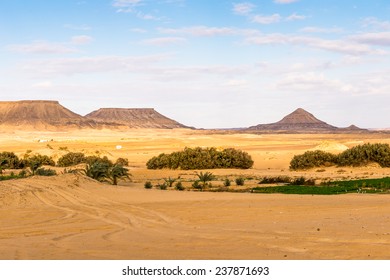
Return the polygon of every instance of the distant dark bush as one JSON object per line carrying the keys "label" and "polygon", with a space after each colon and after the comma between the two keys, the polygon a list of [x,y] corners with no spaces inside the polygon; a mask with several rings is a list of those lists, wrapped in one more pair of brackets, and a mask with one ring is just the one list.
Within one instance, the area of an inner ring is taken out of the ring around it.
{"label": "distant dark bush", "polygon": [[287,176],[278,176],[274,177],[265,177],[260,180],[259,184],[267,184],[284,183],[289,183],[291,182],[291,178]]}
{"label": "distant dark bush", "polygon": [[291,161],[290,164],[290,169],[292,170],[296,170],[309,169],[314,167],[331,166],[337,164],[338,158],[336,157],[338,156],[331,153],[318,150],[314,151],[308,151],[301,155],[295,155]]}
{"label": "distant dark bush", "polygon": [[290,185],[297,185],[314,186],[315,184],[315,180],[313,179],[306,179],[306,178],[302,176],[297,178],[296,178],[291,181]]}
{"label": "distant dark bush", "polygon": [[42,176],[53,176],[57,175],[56,171],[51,169],[40,168],[35,171],[35,175]]}
{"label": "distant dark bush", "polygon": [[236,185],[239,186],[243,186],[245,182],[245,179],[241,177],[237,178],[235,180]]}
{"label": "distant dark bush", "polygon": [[118,158],[115,163],[117,165],[128,166],[129,164],[129,160],[125,158]]}
{"label": "distant dark bush", "polygon": [[378,143],[374,144],[366,143],[368,144],[359,145],[349,149],[339,154],[338,159],[338,166],[363,166],[373,162],[378,163],[382,167],[390,167],[390,148],[389,144],[382,144]]}
{"label": "distant dark bush", "polygon": [[150,159],[146,164],[148,169],[163,169],[163,168],[187,170],[196,169],[234,168],[247,169],[253,167],[253,161],[251,157],[248,153],[231,148],[219,151],[215,148],[202,148],[199,147],[195,148],[186,148],[182,151],[165,154],[163,153]]}
{"label": "distant dark bush", "polygon": [[151,182],[149,181],[147,181],[147,183],[146,181],[144,185],[145,189],[152,189],[153,186]]}
{"label": "distant dark bush", "polygon": [[86,159],[84,154],[83,153],[69,152],[58,159],[57,165],[61,167],[67,167],[76,165],[82,163],[84,163]]}
{"label": "distant dark bush", "polygon": [[175,189],[181,191],[185,190],[185,188],[180,181],[178,181],[175,186]]}
{"label": "distant dark bush", "polygon": [[231,186],[231,182],[227,177],[224,181],[224,186],[227,187]]}

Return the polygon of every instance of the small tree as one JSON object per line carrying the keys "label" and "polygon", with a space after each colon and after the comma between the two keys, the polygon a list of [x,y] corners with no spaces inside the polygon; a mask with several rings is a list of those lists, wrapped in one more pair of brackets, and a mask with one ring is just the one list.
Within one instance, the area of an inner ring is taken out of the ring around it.
{"label": "small tree", "polygon": [[35,175],[36,171],[42,166],[42,163],[40,161],[32,160],[30,161],[28,161],[28,165],[31,171],[32,175]]}
{"label": "small tree", "polygon": [[204,172],[206,173],[200,172],[199,174],[195,174],[198,176],[200,182],[202,182],[201,189],[202,191],[208,184],[208,182],[213,180],[214,179],[214,175],[210,172]]}
{"label": "small tree", "polygon": [[243,186],[245,181],[246,180],[242,177],[238,177],[240,178],[236,178],[235,181],[237,186]]}
{"label": "small tree", "polygon": [[176,179],[169,177],[168,178],[164,178],[164,180],[168,187],[170,188],[174,185],[172,184],[178,179]]}
{"label": "small tree", "polygon": [[115,165],[109,168],[107,174],[107,179],[112,182],[113,185],[117,185],[119,179],[130,179],[130,175],[127,168],[124,168],[122,165],[116,164]]}

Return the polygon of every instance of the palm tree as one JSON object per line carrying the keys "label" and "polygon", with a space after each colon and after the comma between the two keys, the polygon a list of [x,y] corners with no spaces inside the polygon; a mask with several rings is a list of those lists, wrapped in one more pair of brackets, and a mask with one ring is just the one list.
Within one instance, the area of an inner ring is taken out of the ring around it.
{"label": "palm tree", "polygon": [[107,178],[108,168],[109,168],[108,165],[101,162],[93,162],[95,163],[85,165],[87,166],[81,171],[87,176],[91,178],[96,180],[101,181],[105,180]]}
{"label": "palm tree", "polygon": [[206,173],[200,172],[199,174],[195,174],[198,176],[200,182],[202,182],[202,186],[201,190],[203,190],[203,188],[207,186],[207,182],[212,181],[214,179],[214,175],[210,172],[204,172]]}
{"label": "palm tree", "polygon": [[173,183],[178,179],[176,179],[169,177],[168,178],[164,178],[165,183],[169,186],[167,187],[172,187]]}
{"label": "palm tree", "polygon": [[119,164],[116,164],[114,165],[108,169],[107,175],[107,179],[111,181],[113,185],[117,185],[118,181],[118,179],[130,179],[131,174],[129,174],[128,169]]}

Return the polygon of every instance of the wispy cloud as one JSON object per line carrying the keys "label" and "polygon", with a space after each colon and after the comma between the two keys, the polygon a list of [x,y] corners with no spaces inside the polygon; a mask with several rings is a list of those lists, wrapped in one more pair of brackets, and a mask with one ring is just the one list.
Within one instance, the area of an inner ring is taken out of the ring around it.
{"label": "wispy cloud", "polygon": [[243,2],[245,3],[241,3],[233,4],[233,11],[235,14],[242,15],[247,15],[251,13],[256,6],[254,4],[247,2]]}
{"label": "wispy cloud", "polygon": [[353,36],[350,37],[351,40],[364,44],[374,45],[385,46],[390,46],[390,32],[378,32],[374,33],[366,33]]}
{"label": "wispy cloud", "polygon": [[63,54],[79,52],[74,48],[66,45],[67,44],[56,43],[52,43],[45,41],[34,41],[34,42],[27,44],[20,44],[10,45],[6,48],[10,51],[13,52],[28,54]]}
{"label": "wispy cloud", "polygon": [[126,13],[135,12],[135,8],[143,4],[144,0],[114,0],[112,4],[113,7],[117,8],[116,12],[122,12]]}
{"label": "wispy cloud", "polygon": [[281,4],[288,4],[300,1],[298,0],[274,0],[274,3]]}
{"label": "wispy cloud", "polygon": [[198,36],[202,37],[203,36],[207,37],[216,36],[246,36],[255,35],[259,33],[259,31],[255,29],[244,29],[229,27],[220,27],[198,26],[189,26],[191,27],[175,28],[158,28],[158,31],[163,34],[174,34],[179,35],[177,34],[183,35]]}
{"label": "wispy cloud", "polygon": [[344,29],[335,27],[331,28],[326,28],[316,27],[308,26],[310,27],[306,27],[299,30],[300,32],[309,33],[340,33],[344,31],[342,30]]}
{"label": "wispy cloud", "polygon": [[164,46],[173,45],[182,44],[186,42],[186,39],[181,37],[157,37],[159,38],[154,38],[143,40],[141,43],[145,45],[158,46]]}
{"label": "wispy cloud", "polygon": [[73,36],[71,39],[71,43],[77,45],[82,45],[87,44],[93,41],[93,38],[90,36],[82,35],[78,35],[80,36]]}
{"label": "wispy cloud", "polygon": [[118,71],[127,72],[132,71],[136,72],[142,69],[148,69],[151,65],[164,60],[170,56],[162,53],[161,55],[139,56],[102,56],[90,57],[68,58],[61,58],[37,60],[32,60],[21,66],[22,70],[26,71],[35,76],[55,76],[68,75],[108,72],[113,72]]}
{"label": "wispy cloud", "polygon": [[383,31],[384,30],[390,30],[390,21],[382,21],[375,17],[366,17],[368,18],[364,18],[362,22],[363,27],[370,28]]}
{"label": "wispy cloud", "polygon": [[351,55],[366,55],[371,54],[382,55],[386,53],[382,50],[373,49],[366,45],[358,42],[354,42],[350,40],[329,40],[321,38],[305,36],[287,35],[289,34],[272,33],[274,34],[266,34],[261,36],[251,37],[247,38],[245,42],[259,45],[272,44],[285,44],[300,45],[324,50],[333,52],[346,54]]}
{"label": "wispy cloud", "polygon": [[308,18],[304,15],[300,15],[295,13],[291,15],[287,17],[286,16],[286,21],[304,20],[304,19]]}
{"label": "wispy cloud", "polygon": [[279,14],[275,14],[271,15],[267,15],[269,16],[263,15],[256,15],[252,17],[252,22],[263,24],[270,24],[280,22],[282,18]]}

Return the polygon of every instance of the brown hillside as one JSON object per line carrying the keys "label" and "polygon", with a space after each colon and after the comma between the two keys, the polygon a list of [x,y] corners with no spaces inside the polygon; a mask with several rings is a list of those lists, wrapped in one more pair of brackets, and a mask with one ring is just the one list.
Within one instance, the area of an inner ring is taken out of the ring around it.
{"label": "brown hillside", "polygon": [[188,127],[173,120],[168,118],[151,108],[102,108],[86,115],[85,117],[99,122],[103,121],[115,123],[127,126],[131,128],[166,128],[170,129],[175,128],[188,128]]}
{"label": "brown hillside", "polygon": [[299,107],[298,109],[291,113],[278,122],[269,124],[261,124],[253,126],[248,129],[257,130],[268,130],[291,131],[331,131],[339,129],[320,120],[315,117],[310,113]]}
{"label": "brown hillside", "polygon": [[0,126],[21,129],[30,128],[37,129],[59,130],[75,128],[96,128],[97,124],[95,121],[86,119],[62,106],[58,101],[32,100],[27,100],[23,101],[18,101],[0,102]]}

